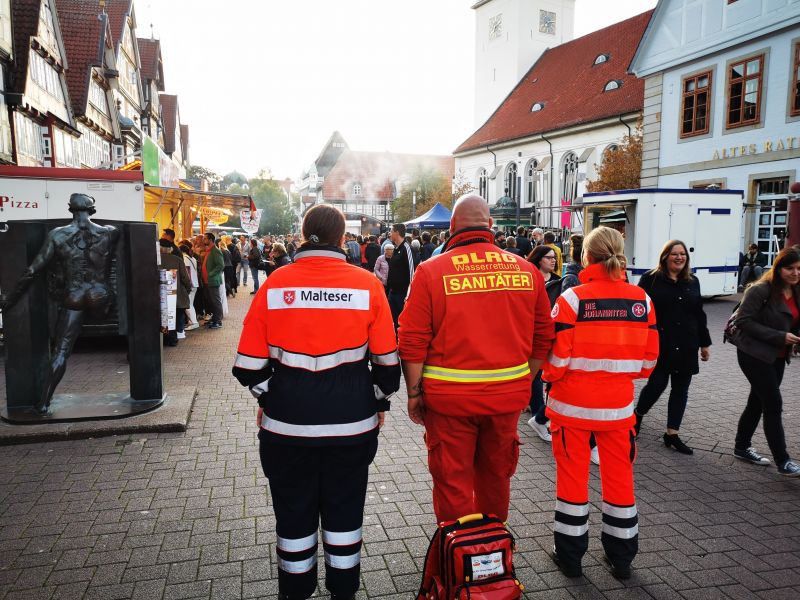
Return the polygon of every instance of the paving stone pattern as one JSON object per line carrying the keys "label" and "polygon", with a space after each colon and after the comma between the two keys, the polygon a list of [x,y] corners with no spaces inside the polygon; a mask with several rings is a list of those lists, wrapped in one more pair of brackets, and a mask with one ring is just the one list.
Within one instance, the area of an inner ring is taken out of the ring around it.
{"label": "paving stone pattern", "polygon": [[[85,598],[90,599],[276,598],[275,524],[256,448],[255,402],[229,375],[243,316],[251,298],[246,289],[231,304],[231,313],[220,331],[191,331],[178,348],[165,349],[167,385],[197,384],[200,389],[186,434],[150,434],[2,447],[0,451],[0,600]],[[736,423],[748,390],[730,345],[721,345],[720,333],[735,299],[725,299],[707,305],[714,341],[711,361],[693,383],[682,436],[697,452],[689,458],[664,448],[660,438],[665,420],[665,398],[657,404],[643,425],[636,476],[641,546],[632,580],[622,583],[611,577],[601,560],[598,468],[592,466],[590,550],[585,559],[584,578],[569,581],[557,571],[548,556],[554,495],[554,464],[548,445],[535,436],[521,416],[522,455],[513,483],[510,523],[518,537],[517,572],[526,587],[525,598],[694,599],[800,599],[800,481],[778,477],[774,467],[762,468],[736,462],[731,455]],[[409,599],[418,585],[425,551],[434,523],[422,430],[407,419],[401,395],[389,416],[371,473],[366,510],[360,598]],[[128,379],[124,349],[104,347],[101,351],[84,350],[73,357],[61,391],[124,389]],[[798,405],[800,360],[786,372],[784,420],[790,452],[800,457]],[[766,443],[759,428],[753,443],[766,453]],[[318,597],[329,596],[321,585]],[[102,365],[101,374],[88,370]]]}

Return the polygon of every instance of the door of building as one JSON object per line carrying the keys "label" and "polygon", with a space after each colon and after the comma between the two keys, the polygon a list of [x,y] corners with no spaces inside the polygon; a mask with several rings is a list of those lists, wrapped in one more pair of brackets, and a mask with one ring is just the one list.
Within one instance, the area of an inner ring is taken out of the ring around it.
{"label": "door of building", "polygon": [[776,255],[785,242],[788,214],[789,178],[764,179],[757,182],[756,214],[754,240],[759,245],[759,250],[768,256],[768,265],[771,266]]}

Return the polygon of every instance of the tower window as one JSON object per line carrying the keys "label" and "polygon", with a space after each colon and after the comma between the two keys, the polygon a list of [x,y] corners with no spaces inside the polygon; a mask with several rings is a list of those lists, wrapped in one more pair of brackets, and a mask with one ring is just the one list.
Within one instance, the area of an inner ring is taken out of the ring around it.
{"label": "tower window", "polygon": [[605,91],[611,91],[619,89],[622,85],[622,81],[620,80],[611,80],[605,85],[604,90]]}

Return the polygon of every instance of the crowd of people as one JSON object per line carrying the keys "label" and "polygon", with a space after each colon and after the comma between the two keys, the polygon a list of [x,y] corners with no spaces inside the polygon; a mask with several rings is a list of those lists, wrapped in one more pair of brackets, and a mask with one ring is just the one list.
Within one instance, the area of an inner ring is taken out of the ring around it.
{"label": "crowd of people", "polygon": [[186,337],[186,332],[198,329],[203,326],[210,330],[220,329],[228,312],[228,298],[236,297],[240,287],[248,288],[248,275],[253,285],[252,296],[259,288],[261,274],[266,277],[279,268],[291,263],[299,244],[299,235],[253,237],[224,235],[218,237],[213,233],[198,234],[192,238],[176,241],[176,235],[173,229],[165,229],[159,241],[161,252],[161,266],[177,273],[177,309],[174,329],[168,330],[165,340],[166,345],[173,346]]}
{"label": "crowd of people", "polygon": [[[633,481],[636,440],[647,414],[670,386],[663,445],[685,455],[694,452],[679,436],[693,377],[711,356],[711,341],[699,281],[693,276],[687,246],[678,239],[665,243],[657,264],[634,285],[628,282],[623,234],[605,226],[558,243],[554,233],[520,228],[511,235],[495,230],[484,199],[469,194],[455,202],[449,231],[437,235],[407,231],[403,224],[394,224],[386,236],[361,236],[345,233],[344,215],[331,205],[316,205],[304,216],[302,242],[294,248],[293,266],[279,270],[280,241],[269,248],[273,269],[246,317],[233,373],[257,398],[262,467],[269,481],[276,518],[280,599],[306,599],[316,590],[318,530],[321,521],[327,587],[335,598],[352,599],[358,588],[363,513],[368,474],[391,395],[405,377],[409,419],[424,427],[437,524],[478,512],[508,518],[511,479],[519,461],[518,421],[522,410],[530,409],[529,426],[551,445],[556,464],[553,560],[567,577],[582,575],[581,560],[588,548],[589,462],[599,463],[602,488],[602,548],[613,575],[625,580],[638,550],[638,516]],[[781,383],[786,365],[800,350],[800,247],[783,249],[747,290],[727,326],[724,337],[736,346],[739,366],[752,387],[738,425],[733,456],[756,465],[772,464],[751,445],[756,426],[763,416],[764,434],[779,474],[800,477],[800,466],[790,458],[783,433]],[[250,240],[249,265],[265,259],[257,241]],[[647,380],[636,399],[633,381]]]}

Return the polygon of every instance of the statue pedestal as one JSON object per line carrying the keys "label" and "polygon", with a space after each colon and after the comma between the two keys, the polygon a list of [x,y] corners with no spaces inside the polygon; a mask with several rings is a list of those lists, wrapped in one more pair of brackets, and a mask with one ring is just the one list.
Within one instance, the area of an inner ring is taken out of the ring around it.
{"label": "statue pedestal", "polygon": [[163,404],[164,398],[152,400],[134,400],[129,393],[118,393],[114,394],[57,394],[53,396],[48,412],[44,414],[39,413],[30,407],[0,408],[0,417],[7,422],[14,424],[34,424],[106,419],[125,418],[152,410]]}

